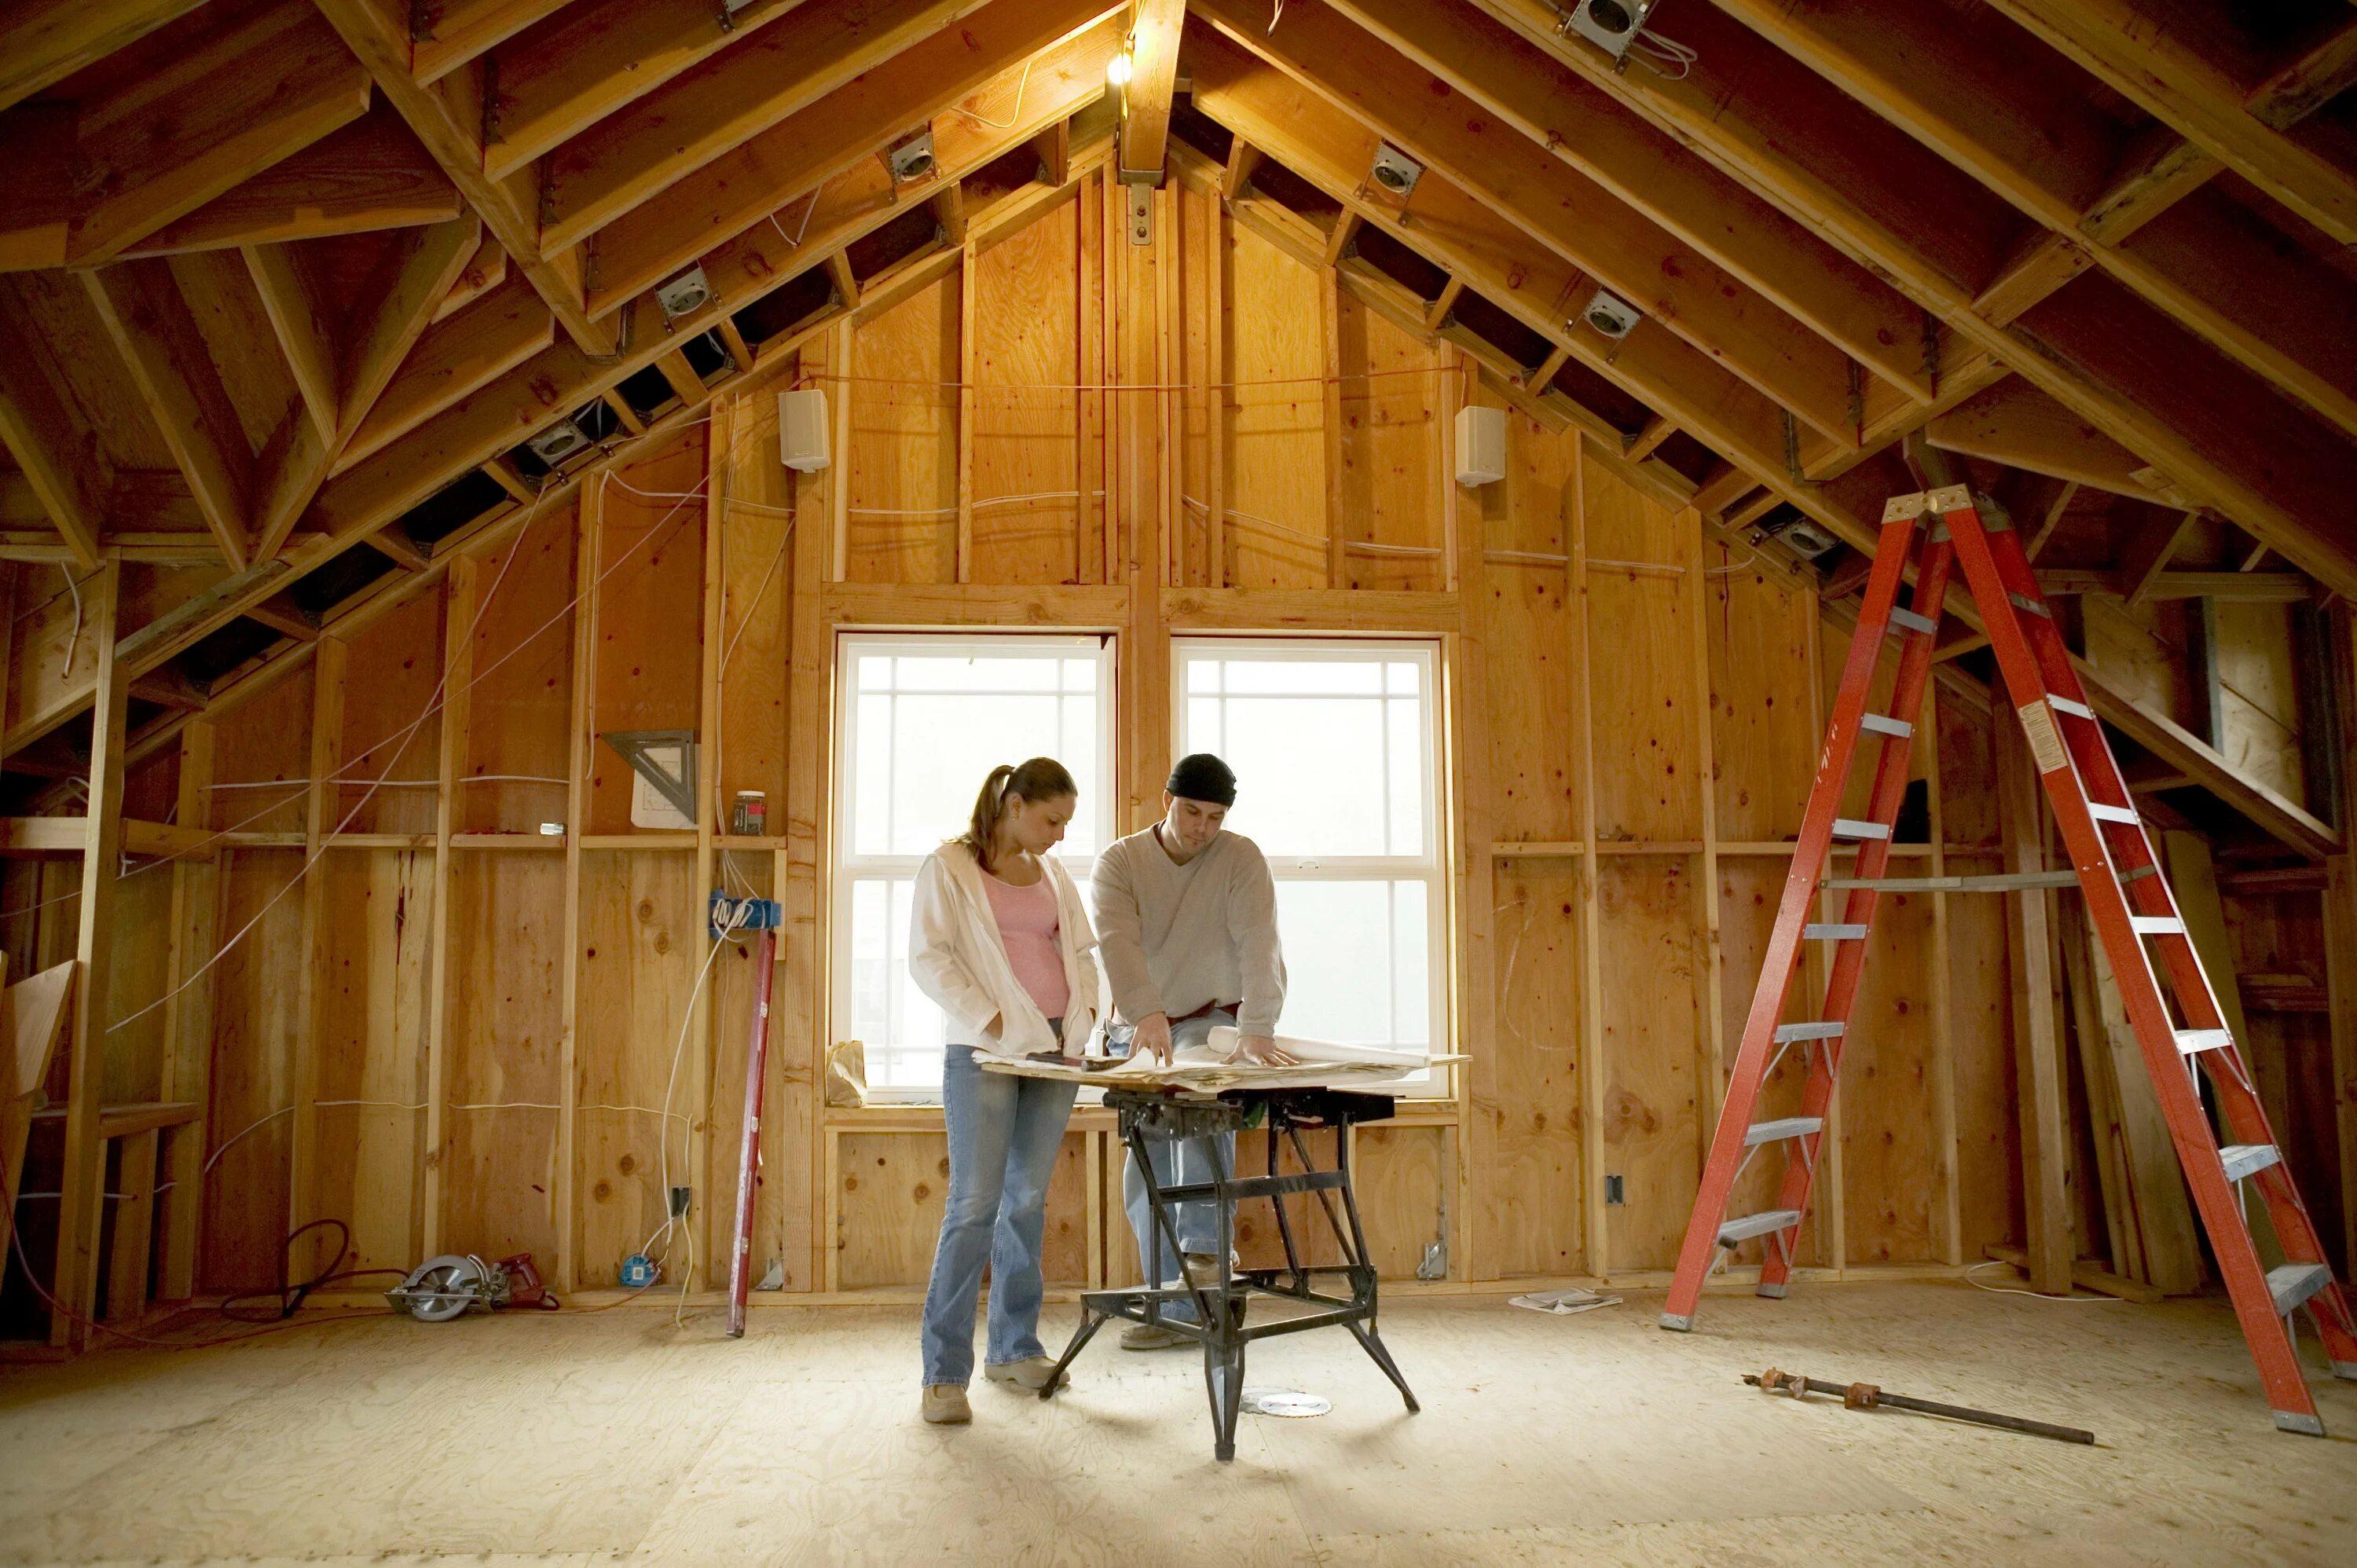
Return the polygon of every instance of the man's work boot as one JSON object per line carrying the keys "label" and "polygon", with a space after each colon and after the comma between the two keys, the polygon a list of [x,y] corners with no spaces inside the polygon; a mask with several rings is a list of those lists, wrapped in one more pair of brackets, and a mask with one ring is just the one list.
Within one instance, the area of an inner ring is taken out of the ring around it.
{"label": "man's work boot", "polygon": [[1163,1349],[1193,1343],[1191,1337],[1166,1326],[1134,1322],[1125,1328],[1120,1337],[1120,1346],[1124,1350],[1146,1351]]}

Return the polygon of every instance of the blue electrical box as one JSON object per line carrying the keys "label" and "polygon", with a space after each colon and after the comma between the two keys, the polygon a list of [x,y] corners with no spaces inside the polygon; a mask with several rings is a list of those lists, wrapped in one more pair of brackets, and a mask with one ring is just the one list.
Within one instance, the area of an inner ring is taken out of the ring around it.
{"label": "blue electrical box", "polygon": [[619,1283],[623,1287],[636,1289],[652,1285],[658,1280],[660,1272],[656,1263],[641,1253],[633,1253],[622,1262],[619,1270]]}
{"label": "blue electrical box", "polygon": [[711,934],[716,940],[732,935],[782,928],[782,907],[779,901],[754,897],[734,897],[716,888],[710,895],[708,906],[708,924]]}

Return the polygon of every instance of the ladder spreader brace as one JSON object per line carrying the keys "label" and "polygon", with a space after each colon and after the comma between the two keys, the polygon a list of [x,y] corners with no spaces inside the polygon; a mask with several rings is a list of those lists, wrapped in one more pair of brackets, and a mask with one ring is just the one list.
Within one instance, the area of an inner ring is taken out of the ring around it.
{"label": "ladder spreader brace", "polygon": [[[2210,986],[2115,760],[2010,521],[1983,517],[1966,486],[1952,486],[1890,499],[1798,841],[1661,1323],[1665,1329],[1689,1330],[1716,1252],[1765,1237],[1759,1295],[1784,1296],[1875,915],[1882,893],[2078,886],[2111,966],[2164,1117],[2280,1430],[2320,1435],[2323,1428],[2300,1371],[2291,1316],[2304,1305],[2318,1326],[2335,1376],[2357,1380],[2357,1326],[2269,1127],[2251,1076]],[[2070,872],[1961,877],[1885,876],[1949,577],[1959,567],[1976,606],[2072,863]],[[1726,1213],[1734,1185],[1751,1155],[1773,1144],[1788,1155],[1774,1207],[1730,1219]],[[1787,998],[1806,941],[1834,944],[1823,1006],[1810,1022],[1785,1022]],[[1762,1086],[1785,1047],[1803,1042],[1806,1074],[1799,1114],[1758,1119]],[[2236,1196],[2241,1182],[2255,1182],[2287,1262],[2264,1269]],[[1864,818],[1838,816],[1858,746],[1867,735],[1880,742]],[[1867,711],[1887,638],[1900,641],[1888,713]],[[1835,839],[1857,845],[1851,875],[1824,875]],[[1846,894],[1838,921],[1811,918],[1821,890]],[[2214,1137],[2200,1089],[2206,1077],[2228,1144]],[[1897,602],[1910,566],[1914,589],[1908,607]]]}

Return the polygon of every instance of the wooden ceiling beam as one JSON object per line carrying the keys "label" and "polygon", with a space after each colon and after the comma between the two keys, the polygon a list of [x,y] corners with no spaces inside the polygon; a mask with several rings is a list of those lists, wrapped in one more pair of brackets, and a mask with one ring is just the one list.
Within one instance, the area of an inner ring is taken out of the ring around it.
{"label": "wooden ceiling beam", "polygon": [[306,360],[297,381],[331,374],[330,417],[323,423],[307,387],[302,400],[313,415],[299,427],[285,424],[256,462],[262,502],[256,526],[256,557],[265,561],[278,553],[353,433],[432,320],[436,305],[479,247],[483,225],[471,214],[441,225],[401,231],[359,293],[359,300],[348,318],[330,328],[317,310],[306,317],[296,312],[317,293],[284,257],[246,252],[272,317],[289,356]]}
{"label": "wooden ceiling beam", "polygon": [[48,264],[94,265],[106,262],[145,236],[206,204],[268,167],[366,114],[369,82],[330,30],[302,0],[283,3],[253,11],[196,47],[181,49],[102,100],[75,106],[75,191],[59,252]]}
{"label": "wooden ceiling beam", "polygon": [[0,110],[16,104],[195,8],[203,0],[124,0],[100,5],[89,0],[20,0],[0,25]]}
{"label": "wooden ceiling beam", "polygon": [[[432,4],[413,8],[413,15],[424,22],[423,35],[414,38],[413,74],[421,85],[433,83],[564,7],[568,0],[436,0]],[[713,0],[712,9],[717,10],[721,0]]]}
{"label": "wooden ceiling beam", "polygon": [[[1505,216],[1528,235],[1834,441],[1857,444],[1847,356],[1578,169],[1501,121],[1463,113],[1449,87],[1378,38],[1325,7],[1305,7],[1273,34],[1256,0],[1196,0],[1195,12],[1231,41],[1301,83],[1366,127],[1364,165],[1371,166],[1379,142],[1387,139]],[[1586,304],[1585,295],[1560,300],[1559,312],[1576,317]],[[1421,183],[1405,205],[1412,228],[1424,194]],[[1362,188],[1369,179],[1363,166],[1355,172]]]}
{"label": "wooden ceiling beam", "polygon": [[2079,215],[2079,232],[2100,244],[2123,244],[2136,230],[2215,176],[2224,166],[2212,155],[2166,124],[2157,123],[2129,140],[2105,189]]}
{"label": "wooden ceiling beam", "polygon": [[471,215],[451,222],[405,231],[373,273],[349,326],[340,364],[341,416],[338,427],[339,439],[348,439],[359,428],[432,322],[438,306],[479,249],[484,225]]}
{"label": "wooden ceiling beam", "polygon": [[1932,420],[1924,428],[1928,440],[1942,449],[2146,501],[2164,504],[2167,499],[2136,476],[2147,471],[2138,457],[2021,378],[2009,376],[1953,410]]}
{"label": "wooden ceiling beam", "polygon": [[242,246],[241,255],[269,318],[298,392],[322,437],[334,437],[341,419],[341,388],[338,363],[340,313],[328,306],[324,287],[312,276],[305,253],[286,243]]}
{"label": "wooden ceiling beam", "polygon": [[[1022,141],[1104,93],[1103,68],[1121,35],[1117,15],[1098,0],[996,0],[954,30],[926,39],[754,138],[598,233],[598,282],[591,307],[601,314],[642,293],[726,241],[764,223],[787,204],[864,162],[884,174],[879,150],[901,131],[932,121],[938,178],[947,177],[946,145],[953,122],[981,122],[994,137],[1011,131]],[[862,184],[885,206],[931,193],[931,185],[897,192],[887,180]]]}
{"label": "wooden ceiling beam", "polygon": [[2357,16],[2345,19],[2287,59],[2244,100],[2245,112],[2276,131],[2287,131],[2357,82]]}
{"label": "wooden ceiling beam", "polygon": [[124,259],[178,252],[280,242],[447,221],[466,210],[457,189],[389,105],[379,104],[366,115],[252,177],[210,201],[122,250]]}
{"label": "wooden ceiling beam", "polygon": [[[803,5],[553,149],[542,169],[542,252],[549,255],[579,242],[899,54],[982,8],[975,0],[882,0],[864,10],[820,4]],[[955,92],[909,100],[900,124],[875,138],[877,145],[920,121],[912,107]],[[999,0],[996,12],[1021,6],[1024,0]],[[977,71],[970,87],[996,72]],[[957,34],[946,41],[959,54]]]}
{"label": "wooden ceiling beam", "polygon": [[529,180],[499,180],[483,172],[484,62],[475,60],[430,84],[419,84],[411,74],[408,28],[374,0],[312,0],[362,64],[382,92],[515,263],[574,341],[589,353],[611,353],[616,346],[610,328],[597,322],[584,306],[586,260],[577,249],[554,256],[544,256],[538,242],[536,193]]}
{"label": "wooden ceiling beam", "polygon": [[394,378],[367,411],[335,467],[339,473],[371,456],[443,410],[460,402],[546,349],[554,338],[554,318],[529,286],[518,279],[502,285],[463,310],[432,324],[397,370]]}
{"label": "wooden ceiling beam", "polygon": [[1990,0],[1994,6],[2313,223],[2342,245],[2357,243],[2357,169],[2342,166],[2304,139],[2287,135],[2246,111],[2245,102],[2262,82],[2236,79],[2237,51],[2218,48],[2197,31],[2171,24],[2134,0]]}
{"label": "wooden ceiling beam", "polygon": [[108,480],[100,445],[70,402],[60,392],[45,370],[41,337],[23,313],[14,280],[0,278],[0,436],[77,564],[88,571],[97,568]]}
{"label": "wooden ceiling beam", "polygon": [[487,233],[477,252],[461,271],[459,278],[437,306],[434,319],[437,323],[447,319],[503,285],[510,275],[510,259],[496,239]]}
{"label": "wooden ceiling beam", "polygon": [[[1829,83],[1727,18],[1701,9],[1685,17],[1680,39],[1702,49],[1697,66],[1684,79],[1612,71],[1599,52],[1555,36],[1555,10],[1542,0],[1479,0],[1485,9],[1866,263],[1876,267],[1953,328],[1962,342],[1987,350],[2166,474],[2174,484],[2244,526],[2340,592],[2357,593],[2357,544],[2330,497],[2343,458],[2312,437],[2308,417],[2216,351],[2192,346],[2190,334],[2095,274],[2086,274],[2002,329],[1972,313],[1972,290],[1996,271],[2019,220],[1993,195],[1910,138],[1897,137]],[[2291,418],[2290,449],[2268,434],[2280,411]],[[2190,351],[2198,374],[2167,365],[2170,354]],[[2025,0],[1998,0],[2016,12]]]}
{"label": "wooden ceiling beam", "polygon": [[2102,266],[2159,310],[2347,430],[2357,434],[2357,285],[2325,261],[2304,253],[2227,197],[2177,180],[2170,211],[2158,211],[2158,191],[2146,193],[2133,245],[2115,224],[2104,240],[2085,233],[2085,216],[2115,201],[2115,174],[2125,157],[2146,149],[2097,102],[2099,86],[1997,15],[1961,16],[1943,0],[1881,0],[1877,5],[1793,7],[1785,0],[1728,0],[1721,6],[1770,41],[1871,104],[1895,127],[1940,153],[2050,231],[1980,293],[1974,309],[1995,326],[2007,326],[2090,264]]}
{"label": "wooden ceiling beam", "polygon": [[[398,519],[408,507],[470,467],[490,462],[522,436],[514,413],[518,402],[566,411],[651,364],[670,338],[623,358],[587,359],[568,340],[549,346],[529,377],[511,381],[507,397],[488,398],[468,416],[476,428],[466,435],[445,421],[424,438],[438,449],[465,442],[480,453],[472,462],[437,463],[424,445],[382,456],[356,471],[364,485],[327,499],[347,509],[343,515],[316,503],[308,520],[323,526],[296,533],[282,555],[232,573],[124,638],[117,646],[117,666],[134,677],[163,666],[249,608],[290,586],[358,542],[366,543],[404,568],[402,579],[381,579],[405,595],[436,580],[451,553],[479,541],[496,540],[527,513],[519,506],[489,515],[436,544],[431,556],[407,538]],[[729,242],[702,258],[717,295],[714,303],[675,325],[683,335],[698,333],[822,263],[823,257],[888,220],[897,211],[879,166],[831,184],[816,204],[801,249],[756,234]],[[962,178],[1036,134],[1036,128],[1007,128],[961,119],[946,122],[936,148],[944,178]],[[694,416],[693,407],[675,409],[650,425],[650,434],[561,478],[541,502],[544,508],[570,495],[585,477],[648,449]],[[0,742],[0,755],[14,755],[89,707],[92,690],[87,683],[15,725]],[[1101,97],[1103,61],[1117,37],[1097,39],[1093,85],[1076,91],[1073,109]],[[325,618],[330,631],[345,628],[347,603]],[[791,349],[791,336],[772,340],[770,359]],[[382,600],[371,590],[355,596],[371,609]]]}
{"label": "wooden ceiling beam", "polygon": [[1187,0],[1135,0],[1130,36],[1131,77],[1124,91],[1117,167],[1123,179],[1146,178],[1159,184],[1165,167],[1173,96],[1177,79],[1180,38],[1188,7]]}
{"label": "wooden ceiling beam", "polygon": [[806,4],[808,0],[754,0],[731,14],[716,0],[576,0],[501,48],[498,57],[499,140],[486,147],[486,169],[495,179],[515,175],[567,140],[660,89],[722,50],[751,44],[768,25]]}
{"label": "wooden ceiling beam", "polygon": [[228,395],[188,306],[165,260],[129,262],[82,274],[86,291],[184,477],[199,510],[233,570],[247,565],[254,464],[236,410]]}
{"label": "wooden ceiling beam", "polygon": [[1706,161],[1694,157],[1673,138],[1467,0],[1335,0],[1332,5],[1490,113],[1578,169],[1917,402],[1930,401],[1933,389],[1920,349],[1921,310],[1896,289]]}
{"label": "wooden ceiling beam", "polygon": [[1725,454],[1756,468],[1784,474],[1782,414],[1770,401],[1649,317],[1624,338],[1613,340],[1566,318],[1566,302],[1581,296],[1579,270],[1543,252],[1489,201],[1463,190],[1436,169],[1427,169],[1417,184],[1405,223],[1395,205],[1359,194],[1378,137],[1311,88],[1258,59],[1220,33],[1203,32],[1189,36],[1188,59],[1196,106],[1376,228],[1416,250],[1551,344],[1564,344],[1577,358]]}

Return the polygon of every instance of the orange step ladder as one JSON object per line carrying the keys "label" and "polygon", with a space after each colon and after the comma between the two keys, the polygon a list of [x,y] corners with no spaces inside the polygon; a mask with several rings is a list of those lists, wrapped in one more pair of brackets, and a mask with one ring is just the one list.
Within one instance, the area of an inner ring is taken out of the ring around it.
{"label": "orange step ladder", "polygon": [[[2322,1425],[2299,1369],[2293,1316],[2306,1306],[2319,1328],[2335,1376],[2357,1380],[2357,1326],[2267,1123],[2251,1076],[2210,987],[2119,769],[2009,521],[1983,518],[1965,486],[1953,486],[1890,499],[1798,842],[1661,1324],[1666,1329],[1689,1330],[1715,1253],[1757,1237],[1766,1241],[1759,1295],[1784,1296],[1879,896],[1921,880],[1884,875],[1949,577],[1959,567],[1975,600],[2073,866],[2069,873],[1943,878],[1942,885],[1979,891],[2077,883],[2115,977],[2158,1100],[2280,1430],[2321,1435]],[[1823,1006],[1811,1021],[1784,1022],[1787,997],[1806,941],[1832,942],[1834,956]],[[1729,1219],[1727,1201],[1748,1161],[1770,1147],[1784,1152],[1783,1183],[1772,1208]],[[1806,1073],[1800,1115],[1756,1120],[1764,1079],[1797,1047]],[[2241,1183],[2255,1182],[2287,1262],[2264,1268],[2237,1199]],[[1864,818],[1837,814],[1859,745],[1870,735],[1880,744]],[[1867,711],[1886,639],[1900,639],[1889,713]],[[1822,886],[1848,893],[1841,919],[1820,922],[1811,912]],[[1835,840],[1857,844],[1853,875],[1824,875]],[[2200,1088],[2206,1077],[2227,1143],[2218,1143]],[[1916,577],[1910,607],[1898,605],[1908,565]]]}

